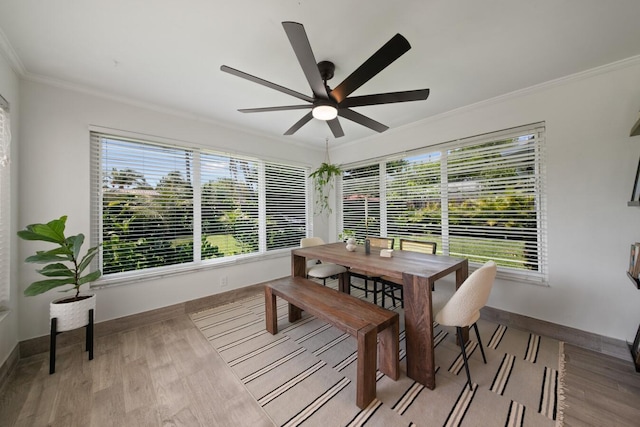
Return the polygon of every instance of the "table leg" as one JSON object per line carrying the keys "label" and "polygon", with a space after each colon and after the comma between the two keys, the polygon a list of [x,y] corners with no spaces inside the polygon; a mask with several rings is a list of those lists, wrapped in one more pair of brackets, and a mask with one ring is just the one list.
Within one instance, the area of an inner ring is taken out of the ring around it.
{"label": "table leg", "polygon": [[306,258],[301,256],[292,254],[291,259],[291,266],[292,276],[302,277],[306,278]]}
{"label": "table leg", "polygon": [[409,377],[431,389],[435,389],[435,365],[433,331],[433,322],[431,284],[425,278],[419,277],[403,272],[403,285],[404,289],[406,348],[407,373]]}
{"label": "table leg", "polygon": [[343,273],[339,274],[339,289],[341,292],[349,294],[350,292],[350,285],[349,287],[350,280],[350,276],[348,271]]}

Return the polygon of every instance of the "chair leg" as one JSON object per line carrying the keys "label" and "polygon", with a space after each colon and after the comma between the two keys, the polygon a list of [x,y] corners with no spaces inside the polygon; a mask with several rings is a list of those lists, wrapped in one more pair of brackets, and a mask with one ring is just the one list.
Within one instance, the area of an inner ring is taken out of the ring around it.
{"label": "chair leg", "polygon": [[373,279],[373,301],[377,306],[378,283],[379,282],[375,279]]}
{"label": "chair leg", "polygon": [[460,327],[456,327],[457,333],[457,334],[463,357],[464,365],[466,372],[468,381],[469,389],[473,391],[468,364],[468,361],[465,348],[465,344],[462,337],[462,328]]}
{"label": "chair leg", "polygon": [[487,363],[487,362],[484,351],[477,325],[477,323],[474,323],[473,326],[475,330],[478,341],[483,359],[485,364]]}
{"label": "chair leg", "polygon": [[394,309],[397,305],[397,298],[395,293],[397,289],[395,286],[391,285],[386,285],[388,286],[387,288],[390,292],[390,294]]}
{"label": "chair leg", "polygon": [[[385,307],[385,303],[386,289],[388,285],[387,285],[384,283],[382,283],[382,303],[381,305],[384,309]],[[393,297],[392,298],[393,300]]]}
{"label": "chair leg", "polygon": [[397,305],[397,299],[395,295],[395,293],[397,289],[395,286],[391,285],[387,285],[389,290],[390,290],[390,293],[394,309]]}

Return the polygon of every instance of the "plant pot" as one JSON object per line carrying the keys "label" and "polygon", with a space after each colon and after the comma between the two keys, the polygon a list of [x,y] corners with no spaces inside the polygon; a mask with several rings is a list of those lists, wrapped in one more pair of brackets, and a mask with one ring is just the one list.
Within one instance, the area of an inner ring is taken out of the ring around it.
{"label": "plant pot", "polygon": [[50,319],[57,318],[56,332],[63,332],[83,327],[89,324],[89,310],[93,308],[95,317],[96,297],[95,293],[90,295],[79,295],[78,299],[74,301],[74,297],[65,297],[54,300],[50,304]]}

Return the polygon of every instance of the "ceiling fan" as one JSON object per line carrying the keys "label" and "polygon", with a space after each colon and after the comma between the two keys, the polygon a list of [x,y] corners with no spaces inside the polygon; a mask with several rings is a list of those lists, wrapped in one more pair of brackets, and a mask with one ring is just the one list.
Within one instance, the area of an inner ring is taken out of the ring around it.
{"label": "ceiling fan", "polygon": [[335,65],[329,61],[322,61],[317,64],[303,25],[295,22],[283,22],[282,24],[313,93],[312,97],[224,65],[220,69],[224,72],[246,79],[308,102],[308,104],[242,109],[237,110],[246,113],[307,109],[312,109],[283,134],[290,136],[313,118],[326,121],[335,138],[345,136],[337,116],[345,118],[378,132],[384,132],[389,127],[351,109],[354,107],[412,101],[425,100],[429,95],[429,89],[414,90],[349,97],[349,95],[401,56],[411,48],[409,43],[400,33],[394,36],[333,90],[326,84],[334,75]]}

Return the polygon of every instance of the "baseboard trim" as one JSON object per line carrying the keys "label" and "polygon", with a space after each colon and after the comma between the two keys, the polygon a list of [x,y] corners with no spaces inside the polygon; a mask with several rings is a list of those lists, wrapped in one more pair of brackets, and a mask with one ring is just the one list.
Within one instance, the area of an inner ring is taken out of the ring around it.
{"label": "baseboard trim", "polygon": [[[481,312],[483,319],[508,326],[526,330],[591,350],[626,360],[630,358],[627,343],[621,340],[607,337],[510,312],[490,307],[484,307]],[[264,283],[254,285],[177,304],[149,311],[98,323],[95,325],[94,334],[96,338],[124,331],[130,329],[219,306],[250,296],[262,291]],[[20,358],[25,358],[49,351],[49,336],[45,335],[20,342],[5,363],[0,368],[0,375],[5,378]],[[57,341],[58,348],[84,342],[84,327],[76,330],[66,332],[58,336]]]}
{"label": "baseboard trim", "polygon": [[0,394],[2,396],[4,387],[6,384],[11,373],[17,365],[20,359],[19,344],[16,345],[2,365],[0,365]]}
{"label": "baseboard trim", "polygon": [[539,335],[550,337],[573,345],[625,360],[630,359],[627,343],[624,341],[545,321],[518,314],[505,311],[490,307],[484,307],[481,311],[481,318],[495,323],[499,323],[508,327],[512,327],[529,331]]}
{"label": "baseboard trim", "polygon": [[[97,323],[94,327],[94,338],[98,338],[160,321],[167,320],[179,316],[226,304],[263,291],[263,282],[254,285],[218,294],[208,296],[140,313]],[[19,352],[20,358],[26,358],[49,351],[49,335],[45,335],[19,342]],[[85,339],[85,331],[83,327],[75,330],[65,332],[57,336],[57,348],[83,343]]]}

